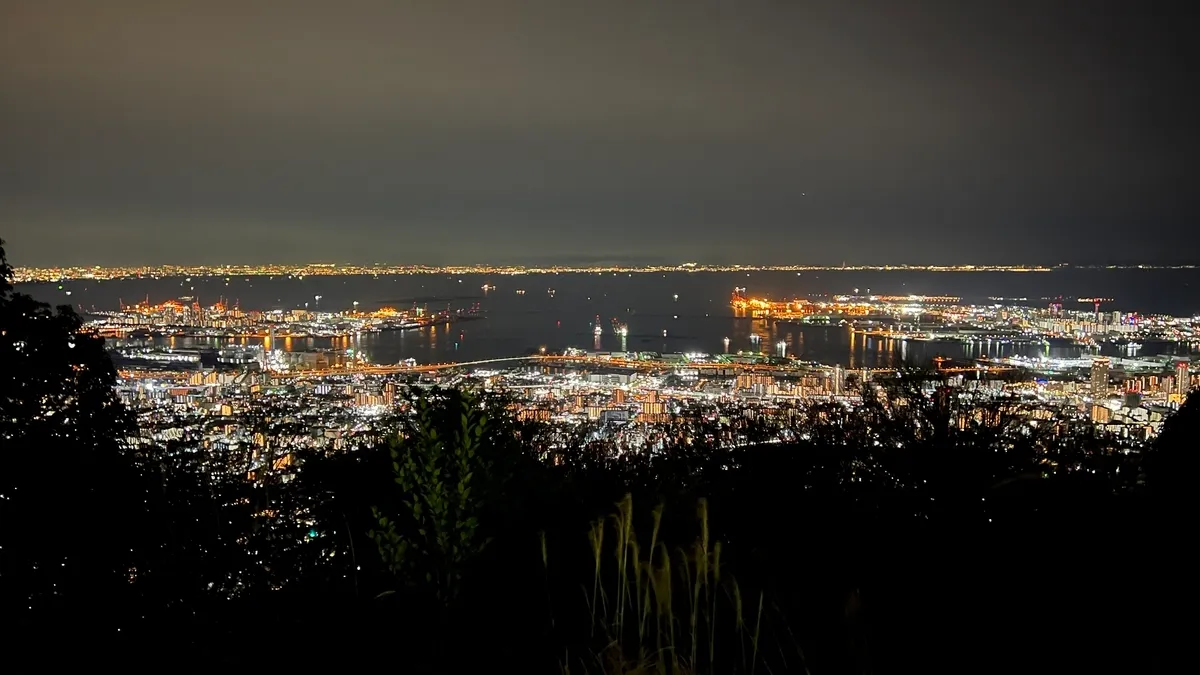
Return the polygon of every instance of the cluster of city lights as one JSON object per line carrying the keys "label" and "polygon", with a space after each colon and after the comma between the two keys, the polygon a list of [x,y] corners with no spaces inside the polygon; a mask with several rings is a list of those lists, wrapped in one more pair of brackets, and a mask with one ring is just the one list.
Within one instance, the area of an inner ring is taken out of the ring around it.
{"label": "cluster of city lights", "polygon": [[263,265],[156,265],[115,267],[95,266],[24,267],[15,269],[16,282],[55,282],[77,279],[109,280],[126,278],[292,276],[362,275],[467,274],[514,275],[537,274],[586,273],[757,272],[855,271],[988,272],[1048,272],[1060,269],[1195,269],[1193,265],[1169,266],[1143,265],[1069,266],[1017,265],[710,265],[695,263],[672,265],[631,266],[627,265],[578,266],[463,265],[447,266],[375,264],[364,265],[316,263],[300,265],[273,264]]}

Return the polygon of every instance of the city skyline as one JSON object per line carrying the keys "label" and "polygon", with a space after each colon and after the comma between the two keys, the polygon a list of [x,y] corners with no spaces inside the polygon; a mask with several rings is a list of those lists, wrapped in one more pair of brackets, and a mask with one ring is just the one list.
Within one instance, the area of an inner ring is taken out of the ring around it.
{"label": "city skyline", "polygon": [[19,267],[14,269],[14,280],[19,283],[91,279],[116,279],[142,277],[162,278],[188,276],[299,276],[446,274],[486,274],[507,275],[619,273],[646,274],[669,272],[799,272],[838,271],[975,273],[979,272],[1046,273],[1063,270],[1193,270],[1200,266],[1195,264],[1122,264],[1095,265],[1062,263],[1055,265],[910,265],[906,264],[858,265],[740,265],[722,265],[691,262],[659,265],[634,265],[617,263],[586,265],[549,265],[537,266],[508,264],[410,265],[379,263],[364,265],[345,263],[312,262],[305,263],[186,265],[78,266]]}
{"label": "city skyline", "polygon": [[1200,197],[1192,185],[1200,49],[1183,3],[918,0],[343,0],[339,3],[272,0],[0,0],[0,602],[13,652],[61,662],[131,661],[268,668],[285,673],[351,666],[366,653],[405,672],[487,672],[511,663],[528,673],[896,673],[929,671],[1170,672],[1185,660],[1179,589],[1186,588],[1200,402]]}
{"label": "city skyline", "polygon": [[479,262],[519,264],[806,263],[1179,263],[1197,248],[1197,197],[1183,187],[1195,150],[1196,99],[1186,86],[1197,53],[1172,7],[1152,14],[1114,3],[1006,3],[1002,9],[943,2],[774,3],[751,7],[680,3],[346,3],[318,6],[178,2],[155,6],[123,0],[72,12],[15,0],[0,5],[0,143],[0,228],[17,266],[259,263],[321,259],[446,265]]}
{"label": "city skyline", "polygon": [[843,264],[813,264],[781,263],[775,264],[687,262],[664,261],[655,263],[621,260],[607,260],[590,262],[548,261],[544,264],[527,264],[503,262],[487,263],[426,264],[373,261],[369,263],[312,260],[308,261],[279,261],[254,264],[231,261],[209,264],[158,263],[125,265],[17,265],[18,281],[26,280],[29,275],[43,276],[57,270],[76,272],[102,272],[110,276],[145,274],[218,274],[229,273],[257,275],[302,272],[307,274],[408,273],[485,273],[518,274],[552,271],[565,272],[627,271],[633,272],[688,271],[837,271],[841,270],[904,271],[946,271],[959,272],[982,271],[1049,272],[1058,269],[1193,269],[1200,266],[1197,262],[1055,263],[970,264],[966,263],[917,264],[898,262]]}

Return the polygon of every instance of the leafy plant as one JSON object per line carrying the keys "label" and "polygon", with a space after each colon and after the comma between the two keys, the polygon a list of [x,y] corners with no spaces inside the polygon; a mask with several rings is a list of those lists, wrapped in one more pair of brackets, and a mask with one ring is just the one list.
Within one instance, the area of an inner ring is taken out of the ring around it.
{"label": "leafy plant", "polygon": [[442,603],[451,603],[459,593],[465,567],[489,542],[481,535],[479,517],[484,504],[481,485],[490,474],[492,465],[484,447],[491,422],[479,399],[471,392],[458,390],[443,395],[439,392],[419,394],[413,404],[413,414],[407,430],[389,442],[395,483],[401,488],[409,528],[400,529],[395,520],[376,507],[371,509],[379,527],[369,532],[388,570],[412,583],[427,584]]}

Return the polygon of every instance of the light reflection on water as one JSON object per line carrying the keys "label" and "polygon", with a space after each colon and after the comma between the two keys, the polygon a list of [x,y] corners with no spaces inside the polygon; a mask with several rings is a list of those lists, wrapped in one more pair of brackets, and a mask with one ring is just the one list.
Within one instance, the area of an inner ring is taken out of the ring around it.
{"label": "light reflection on water", "polygon": [[[627,351],[631,348],[647,351],[701,351],[725,353],[723,333],[730,333],[729,353],[771,351],[779,341],[787,345],[787,354],[803,359],[854,368],[898,367],[907,363],[924,364],[939,356],[963,360],[1017,356],[1040,356],[1054,358],[1076,358],[1088,352],[1083,347],[1062,342],[1053,346],[985,340],[968,342],[948,341],[920,341],[861,336],[842,326],[815,326],[756,320],[752,322],[735,320],[730,330],[717,328],[707,331],[707,338],[624,337],[610,334],[588,337],[584,331],[558,335],[539,342],[531,335],[523,348],[505,349],[505,345],[519,344],[510,338],[490,342],[485,319],[460,325],[443,324],[415,330],[360,334],[339,338],[277,338],[278,348],[288,351],[355,349],[374,363],[395,363],[411,357],[421,362],[486,359],[530,353],[542,344],[552,351],[583,344],[599,351]],[[155,343],[182,349],[270,343],[268,338],[236,338],[232,339],[175,337],[156,339]],[[1174,353],[1174,346],[1149,344],[1138,352],[1143,355]],[[1113,347],[1102,350],[1108,355],[1128,355],[1127,349]],[[702,342],[709,343],[706,350],[692,347]],[[753,333],[762,337],[756,344],[750,340]]]}
{"label": "light reflection on water", "polygon": [[[444,277],[440,276],[260,278],[195,278],[181,289],[179,279],[64,282],[62,291],[54,284],[27,284],[18,289],[50,303],[74,302],[79,308],[117,309],[122,298],[161,302],[187,292],[207,305],[221,298],[244,309],[300,308],[319,294],[323,310],[350,310],[356,301],[365,312],[384,305],[401,307],[424,306],[432,311],[478,304],[485,318],[412,330],[360,335],[343,338],[277,338],[278,349],[298,350],[355,348],[377,363],[393,363],[409,358],[422,362],[486,359],[535,352],[542,346],[553,352],[571,346],[603,350],[725,353],[773,351],[783,341],[790,356],[853,367],[893,367],[909,361],[923,363],[937,355],[961,359],[1018,355],[1072,358],[1083,353],[1079,347],[1061,343],[1049,347],[991,342],[918,342],[854,335],[846,327],[801,325],[735,317],[728,303],[733,286],[747,286],[749,294],[780,298],[806,294],[847,293],[858,287],[888,294],[958,295],[969,301],[986,303],[988,296],[1029,297],[1031,305],[1044,307],[1041,296],[1114,297],[1112,309],[1188,313],[1200,310],[1191,288],[1200,287],[1200,271],[1081,271],[1041,274],[870,273],[828,272],[798,276],[793,273],[714,273],[604,276],[587,274]],[[164,342],[180,348],[263,342],[262,337],[225,340],[180,338]],[[1146,344],[1140,353],[1145,357],[1163,351],[1163,345]],[[613,319],[629,328],[624,338],[609,327]],[[605,331],[597,338],[593,332],[596,315],[601,318]],[[482,292],[484,283],[497,288]]]}

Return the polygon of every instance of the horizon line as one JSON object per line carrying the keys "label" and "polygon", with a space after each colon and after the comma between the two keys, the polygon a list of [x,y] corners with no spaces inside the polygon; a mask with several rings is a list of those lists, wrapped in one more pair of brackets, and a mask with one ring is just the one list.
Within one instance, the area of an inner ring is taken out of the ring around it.
{"label": "horizon line", "polygon": [[682,272],[875,271],[986,272],[1048,272],[1065,269],[1197,269],[1200,264],[1188,263],[1060,263],[1052,265],[1040,264],[913,264],[909,263],[820,265],[798,264],[715,264],[691,262],[671,264],[606,264],[572,265],[487,264],[481,263],[448,265],[375,263],[368,264],[310,262],[306,263],[215,264],[67,265],[45,267],[13,267],[14,282],[56,281],[77,278],[108,278],[189,274],[199,276],[230,274],[253,276],[288,274],[294,275],[419,274],[449,273],[470,274],[586,273],[607,272],[643,273]]}

